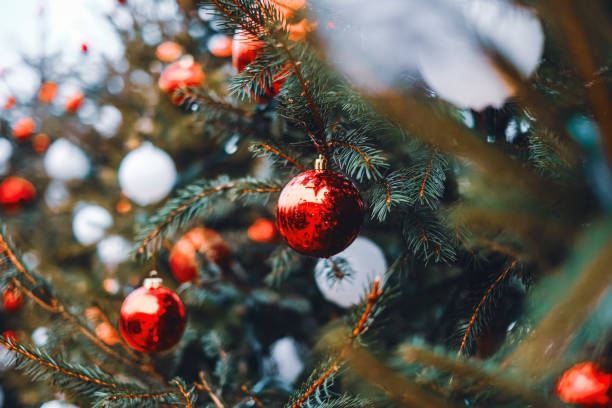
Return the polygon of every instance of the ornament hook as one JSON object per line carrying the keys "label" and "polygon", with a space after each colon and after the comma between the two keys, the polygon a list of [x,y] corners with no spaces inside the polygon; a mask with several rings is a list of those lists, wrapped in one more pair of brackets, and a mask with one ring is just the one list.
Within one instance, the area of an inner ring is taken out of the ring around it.
{"label": "ornament hook", "polygon": [[158,275],[157,270],[153,270],[149,273],[149,277],[144,279],[143,286],[147,289],[156,289],[160,287],[163,281]]}
{"label": "ornament hook", "polygon": [[319,157],[315,160],[315,164],[314,167],[316,171],[323,171],[327,169],[327,160],[324,155],[319,155]]}

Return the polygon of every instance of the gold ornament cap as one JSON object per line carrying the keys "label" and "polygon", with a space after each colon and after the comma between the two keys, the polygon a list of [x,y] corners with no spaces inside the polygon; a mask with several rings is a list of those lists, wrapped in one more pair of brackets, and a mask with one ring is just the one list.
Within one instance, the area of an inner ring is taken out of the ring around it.
{"label": "gold ornament cap", "polygon": [[150,273],[148,278],[144,279],[143,286],[147,289],[156,289],[160,287],[163,281],[158,275],[157,271],[153,270]]}
{"label": "gold ornament cap", "polygon": [[315,161],[314,169],[317,171],[323,171],[327,169],[327,160],[324,155],[319,155],[319,156]]}

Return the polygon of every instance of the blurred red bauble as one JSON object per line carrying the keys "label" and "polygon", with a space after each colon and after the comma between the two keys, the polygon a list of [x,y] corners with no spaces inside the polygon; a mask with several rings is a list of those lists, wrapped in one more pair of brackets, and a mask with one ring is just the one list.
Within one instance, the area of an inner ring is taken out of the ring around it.
{"label": "blurred red bauble", "polygon": [[228,245],[216,231],[208,228],[194,228],[182,237],[173,247],[170,253],[169,260],[172,272],[176,279],[180,282],[187,282],[193,280],[197,275],[199,268],[196,257],[197,252],[203,253],[208,261],[218,266],[222,269],[227,268],[231,259],[231,251]]}
{"label": "blurred red bauble", "polygon": [[65,110],[70,113],[74,113],[80,109],[84,101],[85,97],[85,96],[82,92],[78,91],[69,96],[66,101],[65,106]]}
{"label": "blurred red bauble", "polygon": [[17,101],[15,97],[14,96],[10,96],[7,100],[4,106],[4,109],[10,109],[14,107],[16,105]]}
{"label": "blurred red bauble", "polygon": [[3,181],[0,185],[0,204],[7,206],[12,206],[32,201],[36,196],[35,187],[29,181],[19,177],[11,176]]}
{"label": "blurred red bauble", "polygon": [[122,5],[126,4],[127,0],[117,0],[119,4],[123,4]]}
{"label": "blurred red bauble", "polygon": [[603,371],[599,371],[594,363],[590,362],[584,362],[575,365],[566,371],[559,380],[555,391],[561,400],[567,403],[607,406],[612,406],[612,401],[609,396],[608,392],[612,383],[612,375]]}
{"label": "blurred red bauble", "polygon": [[5,312],[9,313],[13,313],[19,310],[21,306],[22,302],[22,298],[21,294],[19,290],[15,288],[8,288],[3,293],[3,308]]}
{"label": "blurred red bauble", "polygon": [[291,17],[294,13],[296,11],[306,6],[306,0],[270,0],[273,5],[287,18]]}
{"label": "blurred red bauble", "polygon": [[169,62],[177,60],[181,56],[183,52],[183,48],[178,44],[172,41],[168,41],[160,44],[156,49],[156,56],[160,61]]}
{"label": "blurred red bauble", "polygon": [[17,121],[13,127],[13,136],[18,140],[22,140],[30,136],[34,131],[36,126],[35,122],[32,118],[26,117]]}
{"label": "blurred red bauble", "polygon": [[50,138],[47,134],[43,133],[39,133],[33,138],[32,143],[33,149],[38,153],[42,153],[46,151],[49,146],[51,142]]}
{"label": "blurred red bauble", "polygon": [[159,79],[158,83],[160,90],[167,92],[171,92],[182,86],[193,86],[198,87],[203,85],[205,77],[204,73],[200,64],[194,61],[190,58],[184,58],[179,61],[173,63],[164,70]]}
{"label": "blurred red bauble", "polygon": [[232,56],[232,46],[233,42],[231,37],[224,34],[216,34],[209,39],[208,44],[208,49],[214,56],[222,58]]}
{"label": "blurred red bauble", "polygon": [[82,53],[83,51],[84,53],[88,51],[88,45],[86,43],[82,43],[81,46]]}
{"label": "blurred red bauble", "polygon": [[95,331],[96,337],[103,341],[105,343],[111,346],[119,342],[119,337],[118,333],[112,325],[107,322],[104,322],[97,325]]}
{"label": "blurred red bauble", "polygon": [[[232,63],[238,72],[242,72],[248,65],[256,59],[263,45],[264,44],[252,36],[242,31],[237,31],[232,41]],[[272,98],[278,94],[286,78],[284,75],[287,72],[282,72],[273,82],[272,89],[266,91],[266,96]]]}
{"label": "blurred red bauble", "polygon": [[38,99],[40,103],[48,103],[52,102],[55,97],[57,93],[58,87],[57,83],[53,82],[43,82],[40,88],[38,95]]}
{"label": "blurred red bauble", "polygon": [[143,286],[130,293],[123,303],[120,312],[120,330],[123,337],[130,346],[139,351],[150,353],[165,351],[178,343],[184,331],[186,324],[186,315],[184,306],[177,294],[161,285],[161,279],[154,277],[146,278]]}
{"label": "blurred red bauble", "polygon": [[305,255],[325,258],[338,253],[352,243],[357,236],[362,224],[364,213],[364,204],[358,190],[350,180],[340,173],[325,169],[316,169],[303,172],[292,179],[283,189],[278,200],[277,209],[277,223],[280,233],[293,249]]}
{"label": "blurred red bauble", "polygon": [[277,229],[273,221],[261,218],[255,221],[247,230],[247,234],[250,239],[257,242],[269,242],[274,241],[277,237]]}
{"label": "blurred red bauble", "polygon": [[3,331],[2,335],[5,339],[9,339],[13,342],[17,342],[17,338],[16,334],[12,331],[10,330],[8,330],[4,332]]}

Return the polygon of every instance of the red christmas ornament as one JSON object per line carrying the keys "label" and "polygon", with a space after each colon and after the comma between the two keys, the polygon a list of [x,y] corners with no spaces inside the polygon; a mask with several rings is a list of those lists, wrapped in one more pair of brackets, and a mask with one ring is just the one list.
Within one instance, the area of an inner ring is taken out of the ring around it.
{"label": "red christmas ornament", "polygon": [[10,96],[7,100],[4,106],[4,109],[10,109],[14,107],[16,105],[17,101],[15,97],[14,96]]}
{"label": "red christmas ornament", "polygon": [[231,251],[228,245],[216,231],[208,228],[194,228],[180,239],[171,250],[169,260],[172,272],[176,279],[180,282],[187,282],[193,280],[197,275],[199,269],[196,257],[197,252],[204,254],[207,260],[223,269],[227,268],[231,259]]}
{"label": "red christmas ornament", "polygon": [[8,330],[4,332],[3,331],[2,336],[6,339],[10,339],[13,343],[17,342],[17,337],[16,335],[13,331],[9,330]]}
{"label": "red christmas ornament", "polygon": [[40,103],[48,103],[52,102],[55,97],[57,93],[58,87],[57,83],[53,82],[43,82],[39,90],[38,97]]}
{"label": "red christmas ornament", "polygon": [[192,58],[182,58],[180,61],[173,63],[164,70],[159,79],[158,84],[160,89],[166,92],[171,92],[182,86],[194,86],[198,87],[203,85],[205,76],[200,63],[194,62]]}
{"label": "red christmas ornament", "polygon": [[273,5],[287,18],[291,17],[297,10],[303,8],[306,4],[306,0],[270,0]]}
{"label": "red christmas ornament", "polygon": [[222,34],[216,34],[211,37],[208,42],[208,48],[213,55],[220,58],[232,56],[232,49],[233,43],[232,38],[226,35]]}
{"label": "red christmas ornament", "polygon": [[0,204],[7,206],[12,206],[31,201],[35,198],[35,187],[28,181],[19,177],[12,176],[5,179],[0,185]]}
{"label": "red christmas ornament", "polygon": [[[263,46],[262,42],[256,39],[251,35],[239,30],[235,34],[232,43],[232,63],[238,72],[242,72],[249,64],[255,60],[260,51]],[[287,72],[281,72],[273,82],[272,89],[267,91],[266,93],[268,97],[272,98],[278,94],[286,78],[284,75]]]}
{"label": "red christmas ornament", "polygon": [[156,54],[157,58],[161,61],[168,62],[175,61],[182,55],[183,49],[180,45],[176,43],[171,41],[167,41],[160,44],[156,49]]}
{"label": "red christmas ornament", "polygon": [[248,237],[252,240],[258,242],[270,242],[276,240],[277,236],[277,229],[275,225],[272,221],[265,219],[259,218],[248,228],[247,233]]}
{"label": "red christmas ornament", "polygon": [[105,343],[111,346],[119,342],[119,338],[118,333],[112,325],[107,322],[102,322],[96,326],[95,331],[96,336]]}
{"label": "red christmas ornament", "polygon": [[88,50],[88,45],[86,43],[82,43],[81,46],[82,53],[83,51],[85,54]]}
{"label": "red christmas ornament", "polygon": [[583,404],[609,406],[612,402],[608,394],[612,381],[612,374],[598,370],[596,365],[591,362],[584,362],[575,365],[565,372],[558,382],[555,392],[564,402],[574,404]]}
{"label": "red christmas ornament", "polygon": [[6,313],[13,313],[19,310],[21,306],[22,302],[22,298],[21,294],[19,290],[15,288],[8,288],[3,293],[3,307]]}
{"label": "red christmas ornament", "polygon": [[151,353],[165,351],[178,343],[184,331],[186,324],[186,318],[185,309],[181,300],[173,291],[161,286],[161,279],[157,277],[155,272],[152,272],[150,277],[144,280],[143,286],[130,293],[123,303],[120,312],[120,330],[123,337],[130,346],[139,351]]}
{"label": "red christmas ornament", "polygon": [[119,4],[123,5],[126,4],[127,0],[117,0]]}
{"label": "red christmas ornament", "polygon": [[18,140],[22,140],[30,136],[34,131],[36,126],[35,122],[32,118],[26,117],[17,121],[13,127],[13,136]]}
{"label": "red christmas ornament", "polygon": [[71,113],[75,113],[82,105],[84,101],[85,97],[85,96],[82,92],[78,91],[68,97],[66,101],[65,108],[67,112]]}
{"label": "red christmas ornament", "polygon": [[33,149],[38,153],[42,153],[46,151],[49,146],[51,142],[50,138],[47,134],[43,133],[39,133],[33,138],[32,143]]}
{"label": "red christmas ornament", "polygon": [[351,244],[357,236],[362,224],[364,213],[364,204],[358,190],[350,180],[340,173],[326,169],[325,159],[321,157],[316,162],[315,169],[303,172],[292,179],[283,189],[280,195],[277,206],[277,223],[280,233],[292,248],[305,255],[327,258],[341,251]]}

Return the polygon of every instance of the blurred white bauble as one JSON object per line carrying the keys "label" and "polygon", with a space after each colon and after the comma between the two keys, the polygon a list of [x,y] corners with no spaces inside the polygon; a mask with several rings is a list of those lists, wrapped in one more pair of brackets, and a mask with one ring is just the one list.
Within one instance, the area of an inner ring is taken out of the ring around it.
{"label": "blurred white bauble", "polygon": [[124,238],[118,235],[110,235],[99,242],[97,246],[97,254],[102,263],[111,267],[115,266],[129,258],[131,247],[130,243]]}
{"label": "blurred white bauble", "polygon": [[278,377],[290,384],[293,384],[303,370],[304,364],[299,354],[297,345],[294,339],[290,337],[286,337],[279,339],[272,344],[270,350],[270,356],[272,361],[276,367]]}
{"label": "blurred white bauble", "polygon": [[48,343],[49,339],[49,329],[45,327],[38,327],[32,332],[31,337],[34,344],[39,347],[43,347]]}
{"label": "blurred white bauble", "polygon": [[524,75],[528,75],[535,69],[543,51],[544,36],[540,21],[528,9],[516,6],[509,0],[386,0],[384,7],[367,0],[312,0],[321,11],[320,19],[329,20],[329,15],[342,17],[336,24],[337,28],[319,30],[328,42],[328,54],[335,66],[358,86],[372,92],[382,92],[418,80],[419,74],[438,95],[461,108],[481,109],[489,105],[500,106],[512,92],[497,73],[483,50],[483,45],[500,53],[518,68]]}
{"label": "blurred white bauble", "polygon": [[90,168],[90,161],[88,157],[82,149],[76,145],[65,139],[61,138],[53,142],[49,147],[45,154],[43,161],[45,170],[49,177],[59,180],[64,180],[83,179],[88,175]]}
{"label": "blurred white bauble", "polygon": [[68,201],[70,194],[63,181],[53,180],[46,188],[44,196],[45,202],[49,208],[56,210],[62,205]]}
{"label": "blurred white bauble", "polygon": [[74,213],[72,227],[74,235],[79,243],[85,245],[89,245],[98,241],[104,236],[106,229],[113,225],[113,217],[107,210],[100,206],[89,204],[78,204]]}
{"label": "blurred white bauble", "polygon": [[157,202],[166,197],[173,187],[175,183],[177,175],[175,165],[171,157],[164,151],[152,145],[151,143],[145,142],[139,147],[133,150],[126,155],[120,164],[118,176],[119,184],[124,194],[131,200],[140,205],[146,205]]}
{"label": "blurred white bauble", "polygon": [[77,406],[70,404],[64,402],[59,400],[52,400],[54,401],[49,401],[44,403],[39,407],[41,408],[78,408]]}
{"label": "blurred white bauble", "polygon": [[13,366],[16,361],[16,355],[14,351],[12,351],[5,347],[0,345],[0,371],[3,371]]}
{"label": "blurred white bauble", "polygon": [[530,75],[537,66],[543,51],[544,35],[540,21],[529,10],[509,4],[506,0],[451,0],[449,6],[458,8],[458,14],[463,17],[475,36],[467,32],[454,35],[439,36],[432,39],[418,49],[419,69],[427,84],[442,98],[461,108],[469,108],[481,110],[489,106],[499,108],[514,91],[503,80],[481,47],[485,46],[494,49],[511,62],[525,76]]}
{"label": "blurred white bauble", "polygon": [[315,281],[321,292],[326,299],[342,307],[346,308],[360,303],[372,288],[372,284],[377,278],[381,278],[381,287],[384,282],[384,276],[387,269],[387,263],[381,250],[373,241],[363,237],[357,237],[351,245],[341,252],[331,257],[333,261],[338,262],[343,259],[347,263],[349,274],[341,278],[329,277],[326,271],[330,270],[328,259],[320,259],[315,267]]}
{"label": "blurred white bauble", "polygon": [[103,137],[108,138],[113,137],[117,132],[122,122],[122,115],[119,109],[112,105],[106,105],[101,107],[98,113],[98,118],[94,122],[93,126]]}
{"label": "blurred white bauble", "polygon": [[11,157],[13,152],[13,148],[12,144],[8,139],[4,138],[0,138],[0,165],[4,165],[10,158]]}

